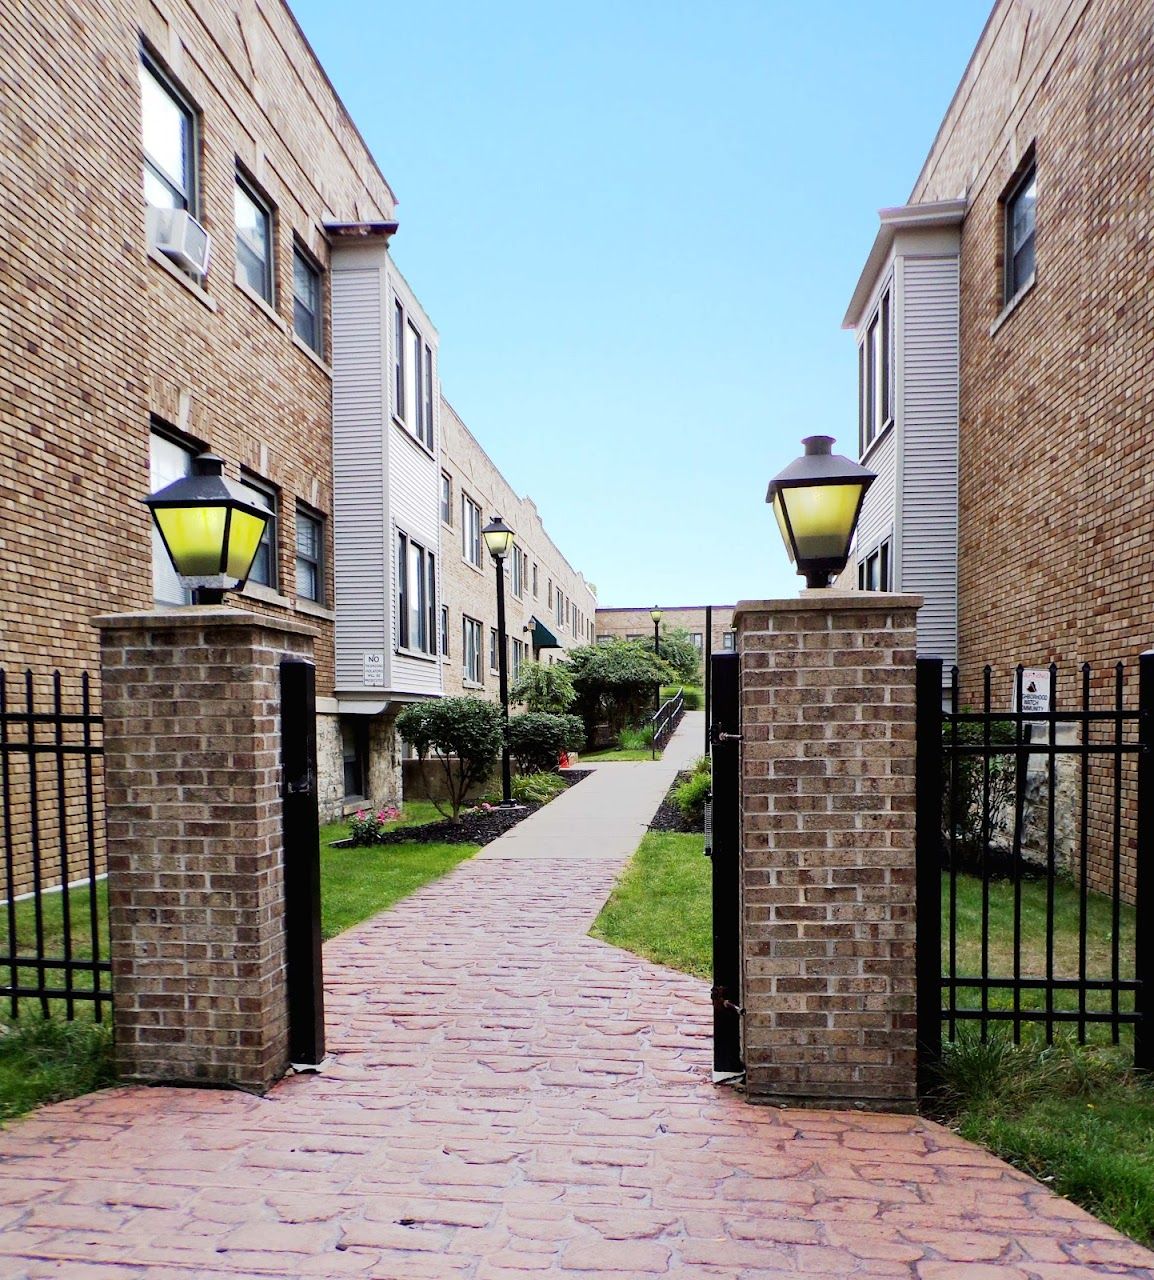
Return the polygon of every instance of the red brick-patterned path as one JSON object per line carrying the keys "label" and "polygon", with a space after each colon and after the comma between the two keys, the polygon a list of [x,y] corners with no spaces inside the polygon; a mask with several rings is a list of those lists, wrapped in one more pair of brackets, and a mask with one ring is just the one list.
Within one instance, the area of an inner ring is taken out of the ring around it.
{"label": "red brick-patterned path", "polygon": [[1082,1276],[1154,1276],[1154,1256],[941,1127],[914,1118],[761,1109],[710,1083],[710,1018],[706,984],[641,961],[584,936],[617,871],[617,862],[480,858],[326,947],[333,1066],[324,1074],[287,1079],[268,1096],[172,1089],[120,1089],[48,1108],[0,1135],[0,1276],[124,1280],[251,1276],[503,1280],[545,1277],[912,1278],[916,1280],[1079,1280]]}

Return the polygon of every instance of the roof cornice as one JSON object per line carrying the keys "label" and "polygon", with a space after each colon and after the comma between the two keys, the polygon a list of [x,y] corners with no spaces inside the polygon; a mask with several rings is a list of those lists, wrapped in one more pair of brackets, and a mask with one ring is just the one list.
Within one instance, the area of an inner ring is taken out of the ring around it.
{"label": "roof cornice", "polygon": [[879,211],[879,230],[857,283],[842,324],[842,328],[855,328],[872,294],[879,275],[890,255],[895,237],[899,231],[934,230],[961,226],[968,204],[964,198],[887,208]]}

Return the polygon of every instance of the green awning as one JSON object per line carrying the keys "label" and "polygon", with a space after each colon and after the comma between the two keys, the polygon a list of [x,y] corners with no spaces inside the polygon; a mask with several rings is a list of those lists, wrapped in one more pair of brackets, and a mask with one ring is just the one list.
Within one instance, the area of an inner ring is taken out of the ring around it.
{"label": "green awning", "polygon": [[561,644],[553,633],[535,617],[531,619],[532,647],[535,651],[548,648],[562,648]]}

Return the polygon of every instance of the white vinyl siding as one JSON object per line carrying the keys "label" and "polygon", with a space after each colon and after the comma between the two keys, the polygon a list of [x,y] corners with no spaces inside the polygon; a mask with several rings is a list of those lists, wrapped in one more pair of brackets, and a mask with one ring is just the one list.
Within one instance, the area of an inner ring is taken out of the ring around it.
{"label": "white vinyl siding", "polygon": [[898,549],[901,590],[923,595],[926,601],[918,617],[918,652],[923,656],[941,657],[949,667],[957,658],[959,355],[959,278],[957,258],[908,258],[904,264],[903,412],[901,462],[901,535]]}

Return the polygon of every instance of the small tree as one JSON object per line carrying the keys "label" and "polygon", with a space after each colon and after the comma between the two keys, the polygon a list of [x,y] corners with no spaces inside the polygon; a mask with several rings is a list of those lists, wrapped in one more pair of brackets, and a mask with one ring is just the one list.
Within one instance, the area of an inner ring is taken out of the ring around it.
{"label": "small tree", "polygon": [[561,754],[581,747],[584,740],[584,728],[580,717],[572,715],[556,715],[530,712],[511,717],[508,726],[508,738],[509,750],[522,772],[556,772]]}
{"label": "small tree", "polygon": [[640,724],[653,714],[657,686],[672,680],[676,674],[669,665],[643,644],[619,640],[612,640],[601,645],[577,647],[569,652],[568,661],[576,696],[575,709],[585,724],[587,739],[592,743],[596,724],[607,721],[611,737],[615,738],[622,728]]}
{"label": "small tree", "polygon": [[701,680],[701,654],[694,643],[690,631],[681,627],[674,627],[663,633],[660,637],[659,643],[660,655],[675,671],[678,681],[684,684],[699,684]]}
{"label": "small tree", "polygon": [[576,696],[568,666],[564,663],[548,664],[533,661],[522,664],[520,674],[510,690],[510,698],[512,702],[524,704],[530,713],[563,714],[573,703]]}
{"label": "small tree", "polygon": [[[471,697],[453,697],[412,704],[398,715],[396,725],[401,737],[413,747],[422,761],[433,751],[443,767],[452,820],[457,821],[468,791],[487,779],[501,751],[502,725],[500,709],[494,703]],[[446,812],[434,797],[434,803],[440,813]]]}

